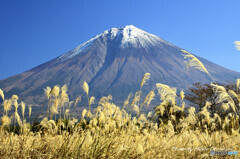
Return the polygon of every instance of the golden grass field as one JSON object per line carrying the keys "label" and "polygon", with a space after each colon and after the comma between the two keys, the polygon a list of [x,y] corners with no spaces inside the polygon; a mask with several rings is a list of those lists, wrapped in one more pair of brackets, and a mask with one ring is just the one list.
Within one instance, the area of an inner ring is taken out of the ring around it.
{"label": "golden grass field", "polygon": [[[88,84],[84,82],[82,87],[87,96],[89,108],[83,110],[80,118],[75,118],[71,116],[71,111],[82,98],[78,98],[74,101],[69,101],[66,85],[61,86],[48,87],[44,89],[45,94],[48,101],[48,106],[47,115],[43,117],[39,124],[31,124],[26,122],[26,116],[31,116],[31,107],[28,107],[28,114],[25,113],[26,106],[24,102],[19,102],[18,96],[14,95],[9,99],[4,99],[4,93],[0,88],[0,96],[3,100],[2,105],[4,109],[3,115],[1,119],[0,142],[0,158],[89,158],[157,158],[161,159],[166,158],[183,159],[192,158],[239,158],[240,142],[239,126],[240,100],[240,79],[237,80],[235,91],[231,90],[227,90],[222,86],[215,83],[211,84],[216,95],[216,101],[219,105],[219,111],[212,116],[209,112],[210,103],[206,100],[206,104],[201,111],[197,112],[194,107],[189,107],[185,106],[184,92],[176,93],[176,89],[160,83],[155,84],[159,94],[157,95],[151,90],[146,97],[143,97],[141,89],[146,85],[146,81],[150,78],[150,74],[148,72],[143,76],[139,91],[131,98],[131,95],[124,101],[124,105],[120,107],[111,102],[111,96],[101,98],[96,109],[91,109],[91,106],[94,102],[95,98],[90,96]],[[143,109],[147,109],[153,99],[160,98],[162,102],[156,105],[155,109],[147,113]],[[224,155],[216,154],[212,157],[209,151],[220,152],[228,152],[239,153],[236,155]],[[202,71],[208,73],[202,64]],[[190,62],[188,67],[194,67]],[[130,115],[133,111],[136,115]],[[178,102],[176,98],[182,99]],[[14,112],[10,113],[12,109]],[[196,58],[191,56],[192,59]]]}

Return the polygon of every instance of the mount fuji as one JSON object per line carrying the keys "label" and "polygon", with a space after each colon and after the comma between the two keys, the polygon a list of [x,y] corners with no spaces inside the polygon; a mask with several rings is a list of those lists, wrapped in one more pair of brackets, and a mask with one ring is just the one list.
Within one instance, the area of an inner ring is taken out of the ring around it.
{"label": "mount fuji", "polygon": [[[111,94],[113,95],[113,100],[118,103],[122,103],[127,97],[130,92],[134,92],[139,89],[141,80],[144,73],[149,72],[151,77],[145,89],[151,90],[155,85],[155,83],[162,83],[182,89],[185,89],[195,82],[209,83],[213,81],[207,74],[197,70],[187,70],[184,61],[182,54],[181,48],[174,45],[156,36],[131,25],[123,27],[107,30],[68,52],[50,61],[40,65],[25,72],[0,81],[0,87],[5,93],[8,96],[15,94],[19,95],[21,99],[29,103],[40,104],[46,99],[43,94],[43,90],[46,86],[50,86],[67,84],[69,89],[69,96],[73,99],[82,94],[83,94],[82,85],[85,80],[90,86],[90,95],[99,98]],[[205,66],[216,82],[222,83],[228,81],[233,81],[240,77],[240,73],[228,69],[220,66],[200,57],[196,56]]]}

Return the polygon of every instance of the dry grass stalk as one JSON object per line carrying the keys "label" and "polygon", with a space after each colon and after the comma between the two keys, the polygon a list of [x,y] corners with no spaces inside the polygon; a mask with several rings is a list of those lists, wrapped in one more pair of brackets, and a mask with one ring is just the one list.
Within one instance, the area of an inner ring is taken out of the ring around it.
{"label": "dry grass stalk", "polygon": [[211,78],[213,81],[214,81],[212,77],[201,61],[196,58],[195,56],[184,50],[180,50],[184,53],[183,55],[185,59],[190,59],[187,61],[185,61],[187,69],[191,68],[189,67],[196,69],[197,69],[208,74]]}

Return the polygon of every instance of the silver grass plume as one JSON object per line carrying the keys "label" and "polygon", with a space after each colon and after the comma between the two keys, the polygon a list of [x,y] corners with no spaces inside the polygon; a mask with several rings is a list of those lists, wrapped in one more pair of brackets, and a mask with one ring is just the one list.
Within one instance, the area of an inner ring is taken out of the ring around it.
{"label": "silver grass plume", "polygon": [[90,118],[92,117],[92,114],[90,110],[87,112],[87,117]]}
{"label": "silver grass plume", "polygon": [[134,111],[139,114],[140,110],[139,112],[139,107],[135,104],[132,106]]}
{"label": "silver grass plume", "polygon": [[68,116],[69,116],[70,112],[70,109],[66,109],[65,111],[65,115]]}
{"label": "silver grass plume", "polygon": [[85,80],[82,87],[84,91],[88,96],[89,91],[89,87],[86,81]]}
{"label": "silver grass plume", "polygon": [[197,69],[208,74],[213,81],[214,81],[212,77],[201,61],[199,60],[193,55],[186,51],[182,49],[181,51],[186,54],[184,55],[183,53],[183,55],[185,59],[189,59],[190,60],[186,61],[185,62],[187,69],[191,67],[195,69]]}
{"label": "silver grass plume", "polygon": [[240,95],[236,93],[232,90],[228,90],[228,94],[233,98],[236,98],[240,103]]}
{"label": "silver grass plume", "polygon": [[170,102],[174,105],[175,103],[176,92],[176,88],[171,88],[167,85],[159,83],[157,83],[156,86],[158,90],[158,92],[161,98],[161,100],[165,101],[166,100]]}
{"label": "silver grass plume", "polygon": [[131,92],[128,96],[127,100],[124,101],[124,105],[122,109],[123,110],[129,103],[130,98],[134,95],[132,94]]}
{"label": "silver grass plume", "polygon": [[68,105],[68,108],[72,107],[71,106],[74,102],[75,101],[70,101]]}
{"label": "silver grass plume", "polygon": [[178,111],[182,111],[182,107],[180,107],[176,105],[173,106],[173,111],[174,113]]}
{"label": "silver grass plume", "polygon": [[82,119],[86,116],[87,112],[87,110],[85,108],[82,112]]}
{"label": "silver grass plume", "polygon": [[211,86],[213,86],[215,94],[217,95],[217,98],[215,99],[216,103],[223,103],[224,101],[228,101],[229,106],[230,105],[234,112],[236,111],[236,107],[234,102],[230,95],[229,95],[224,87],[216,84],[213,84],[212,82]]}
{"label": "silver grass plume", "polygon": [[58,104],[57,106],[58,101],[56,100],[54,105],[52,105],[52,107],[50,109],[52,115],[57,114],[58,114]]}
{"label": "silver grass plume", "polygon": [[94,104],[95,97],[91,96],[93,97],[90,97],[90,105],[93,104]]}
{"label": "silver grass plume", "polygon": [[185,102],[182,102],[181,112],[182,111],[183,112],[185,108]]}
{"label": "silver grass plume", "polygon": [[63,85],[61,88],[61,95],[60,96],[62,104],[63,104],[69,101],[69,98],[67,92],[68,90],[67,85]]}
{"label": "silver grass plume", "polygon": [[12,100],[10,99],[6,99],[6,101],[5,99],[3,103],[4,111],[6,114],[7,116],[8,111],[12,110],[11,109],[12,104]]}
{"label": "silver grass plume", "polygon": [[141,84],[141,89],[142,87],[147,81],[150,77],[151,74],[149,73],[145,73],[142,79]]}
{"label": "silver grass plume", "polygon": [[174,128],[171,121],[169,120],[168,119],[168,123],[166,128],[168,133],[167,132],[167,137],[172,137],[174,134]]}
{"label": "silver grass plume", "polygon": [[13,100],[13,104],[15,108],[15,111],[16,113],[19,105],[17,101],[18,100]]}
{"label": "silver grass plume", "polygon": [[155,94],[154,91],[150,91],[146,97],[145,98],[140,109],[140,111],[144,103],[148,104],[147,105],[147,109],[148,107],[153,99],[154,99]]}
{"label": "silver grass plume", "polygon": [[157,114],[160,114],[162,117],[165,111],[165,107],[168,107],[166,106],[170,103],[169,102],[165,100],[166,101],[163,101],[160,105],[155,108]]}
{"label": "silver grass plume", "polygon": [[73,128],[74,126],[78,121],[78,119],[71,117],[69,120],[68,126]]}
{"label": "silver grass plume", "polygon": [[13,95],[11,98],[12,101],[17,100],[18,100],[18,96],[17,95]]}
{"label": "silver grass plume", "polygon": [[21,104],[22,112],[22,116],[24,119],[25,109],[25,104],[22,100]]}
{"label": "silver grass plume", "polygon": [[104,107],[105,105],[106,102],[107,104],[108,98],[105,96],[103,96],[100,100],[98,104]]}
{"label": "silver grass plume", "polygon": [[187,118],[186,119],[187,123],[193,124],[194,125],[195,124],[197,120],[196,121],[195,108],[194,107],[190,107],[188,110],[189,113]]}
{"label": "silver grass plume", "polygon": [[60,92],[60,86],[56,85],[51,89],[50,95],[55,96],[53,97],[58,97]]}
{"label": "silver grass plume", "polygon": [[147,118],[152,118],[153,114],[153,113],[154,112],[150,111],[147,116]]}
{"label": "silver grass plume", "polygon": [[225,112],[230,108],[228,103],[222,103],[221,106],[222,110]]}
{"label": "silver grass plume", "polygon": [[165,109],[162,105],[159,105],[156,109],[158,113],[162,116],[163,116]]}
{"label": "silver grass plume", "polygon": [[189,114],[192,116],[196,115],[195,114],[195,108],[194,107],[190,107],[188,110]]}
{"label": "silver grass plume", "polygon": [[74,107],[75,108],[78,102],[81,102],[81,96],[80,96],[75,100]]}
{"label": "silver grass plume", "polygon": [[0,95],[4,101],[4,94],[2,90],[0,88]]}
{"label": "silver grass plume", "polygon": [[202,119],[202,120],[207,122],[209,125],[210,121],[210,114],[207,108],[209,108],[209,105],[210,107],[212,103],[207,101],[205,105],[202,110],[202,111],[199,112],[198,115],[204,117],[204,119]]}
{"label": "silver grass plume", "polygon": [[22,122],[20,117],[18,113],[16,111],[15,114],[15,119],[18,123],[21,128],[22,126]]}
{"label": "silver grass plume", "polygon": [[139,102],[141,93],[141,91],[137,91],[139,92],[136,92],[134,98],[131,103],[130,105],[132,106],[133,105]]}
{"label": "silver grass plume", "polygon": [[214,120],[216,124],[218,122],[221,126],[221,118],[218,114],[214,113]]}
{"label": "silver grass plume", "polygon": [[234,43],[237,50],[240,50],[240,41],[235,41]]}
{"label": "silver grass plume", "polygon": [[5,115],[1,118],[2,126],[6,126],[10,125],[11,121],[11,117],[10,119],[7,115]]}
{"label": "silver grass plume", "polygon": [[29,106],[29,118],[31,116],[32,108],[32,106]]}
{"label": "silver grass plume", "polygon": [[50,97],[51,89],[48,85],[44,90],[44,93],[47,97],[48,100]]}
{"label": "silver grass plume", "polygon": [[46,127],[47,127],[48,118],[46,116],[40,123],[41,126]]}
{"label": "silver grass plume", "polygon": [[237,79],[236,82],[237,92],[237,94],[239,89],[240,83],[240,79]]}
{"label": "silver grass plume", "polygon": [[154,98],[155,94],[154,91],[150,91],[146,98],[147,100],[147,108],[149,106],[151,102]]}
{"label": "silver grass plume", "polygon": [[180,94],[181,100],[183,100],[185,96],[183,91],[181,91]]}

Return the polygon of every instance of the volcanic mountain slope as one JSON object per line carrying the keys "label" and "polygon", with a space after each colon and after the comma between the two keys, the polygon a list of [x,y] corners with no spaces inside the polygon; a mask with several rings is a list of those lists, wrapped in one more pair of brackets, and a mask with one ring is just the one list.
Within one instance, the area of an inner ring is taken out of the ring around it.
{"label": "volcanic mountain slope", "polygon": [[[83,93],[81,88],[84,81],[88,82],[90,87],[90,94],[98,98],[105,95],[112,94],[115,101],[123,102],[127,97],[130,92],[134,92],[138,90],[143,75],[147,72],[151,73],[151,77],[148,84],[149,90],[154,87],[155,83],[162,83],[182,89],[186,88],[196,82],[208,83],[212,81],[208,75],[198,70],[187,70],[183,59],[181,48],[177,47],[170,43],[156,36],[146,32],[131,25],[129,26],[107,30],[65,54],[23,73],[0,81],[0,87],[5,91],[7,95],[18,94],[24,101],[39,103],[43,101],[43,88],[50,86],[67,84],[69,88],[69,94],[73,99]],[[229,70],[202,58],[197,57],[205,66],[214,79],[219,82],[233,81],[240,77],[240,73]]]}

